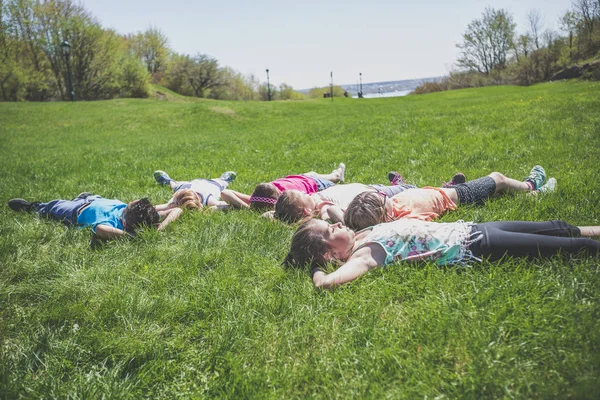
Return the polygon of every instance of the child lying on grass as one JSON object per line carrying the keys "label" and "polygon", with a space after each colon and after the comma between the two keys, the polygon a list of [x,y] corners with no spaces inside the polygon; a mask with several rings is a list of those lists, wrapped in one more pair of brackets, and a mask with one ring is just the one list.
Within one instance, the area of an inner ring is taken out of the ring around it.
{"label": "child lying on grass", "polygon": [[332,186],[336,183],[344,181],[345,167],[345,163],[340,163],[337,168],[328,174],[320,174],[313,171],[297,175],[292,175],[277,179],[271,182],[258,184],[250,195],[228,190],[223,192],[222,196],[224,200],[231,204],[242,205],[247,208],[266,211],[274,209],[276,203],[281,194],[288,190],[296,190],[303,193],[310,194],[322,191]]}
{"label": "child lying on grass", "polygon": [[[209,207],[214,210],[228,208],[230,204],[222,199],[225,198],[230,199],[223,193],[231,182],[237,178],[236,172],[230,171],[224,172],[219,178],[209,179],[200,178],[189,181],[175,181],[165,172],[161,170],[156,170],[153,175],[156,181],[162,185],[169,185],[174,194],[167,204],[156,206],[160,209],[167,209],[180,206],[184,208],[197,209],[202,209],[205,207]],[[231,196],[231,205],[235,207],[245,207],[245,203],[237,201],[235,197]]]}
{"label": "child lying on grass", "polygon": [[[600,242],[585,237],[600,236],[600,226],[576,227],[561,221],[533,222],[520,221],[477,223],[464,222],[446,223],[429,222],[413,219],[404,219],[376,225],[356,233],[340,223],[330,224],[324,221],[313,219],[302,224],[295,233],[292,239],[291,249],[283,263],[289,266],[302,267],[308,266],[312,272],[313,285],[318,288],[330,288],[350,282],[376,267],[384,267],[394,262],[430,260],[439,265],[461,264],[471,261],[479,261],[483,259],[498,260],[506,256],[534,258],[539,257],[550,257],[560,252],[564,254],[575,254],[585,250],[590,252],[593,256],[600,257]],[[326,275],[320,268],[330,262],[338,262],[342,264],[336,271]]]}
{"label": "child lying on grass", "polygon": [[117,200],[105,199],[100,196],[89,193],[82,193],[72,200],[54,200],[46,203],[38,202],[29,202],[23,199],[11,199],[8,203],[9,207],[15,211],[36,212],[39,216],[60,221],[68,225],[90,226],[97,237],[104,240],[131,235],[135,235],[136,230],[142,227],[156,227],[159,231],[164,229],[168,224],[178,218],[183,210],[179,208],[171,208],[167,210],[156,210],[147,198],[135,200],[127,204]]}
{"label": "child lying on grass", "polygon": [[[416,189],[414,185],[407,184],[398,172],[392,171],[387,174],[392,186],[385,186],[381,184],[373,184],[369,185],[356,183],[334,186],[310,195],[296,190],[288,190],[281,194],[275,205],[274,217],[284,222],[293,223],[308,218],[316,217],[331,222],[343,222],[346,209],[356,197],[364,193],[379,193],[386,197],[392,197],[409,189]],[[464,174],[456,173],[450,183],[464,183],[465,179]]]}
{"label": "child lying on grass", "polygon": [[357,231],[380,223],[393,221],[402,218],[413,218],[429,221],[440,216],[450,210],[455,210],[458,204],[482,204],[492,196],[504,194],[509,191],[521,192],[544,191],[554,191],[557,181],[552,177],[545,186],[546,175],[544,168],[538,165],[533,167],[528,177],[523,182],[507,177],[499,172],[494,172],[485,177],[464,183],[457,184],[443,188],[436,188],[428,187],[420,189],[413,189],[398,194],[390,198],[382,193],[372,192],[360,193],[350,204],[345,212],[344,219],[346,226]]}

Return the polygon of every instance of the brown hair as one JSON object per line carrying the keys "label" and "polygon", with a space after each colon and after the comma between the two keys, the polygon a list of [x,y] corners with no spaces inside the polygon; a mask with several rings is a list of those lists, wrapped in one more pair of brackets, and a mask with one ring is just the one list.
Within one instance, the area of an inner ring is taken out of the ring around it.
{"label": "brown hair", "polygon": [[385,198],[377,193],[372,191],[361,193],[354,198],[346,210],[344,217],[344,223],[351,229],[358,231],[385,221]]}
{"label": "brown hair", "polygon": [[284,222],[291,223],[297,222],[301,220],[305,217],[303,206],[299,204],[299,197],[297,192],[293,191],[284,191],[279,197],[275,206],[275,212],[274,217]]}
{"label": "brown hair", "polygon": [[185,208],[194,209],[201,209],[203,208],[201,199],[197,193],[191,189],[183,189],[176,192],[173,197],[174,202],[176,206]]}
{"label": "brown hair", "polygon": [[141,227],[151,227],[159,223],[160,217],[158,213],[147,198],[142,198],[142,199],[129,203],[123,212],[123,218],[126,224],[125,230],[131,233]]}
{"label": "brown hair", "polygon": [[251,209],[262,210],[266,210],[273,209],[275,204],[275,200],[271,203],[258,200],[261,198],[277,200],[281,194],[279,190],[271,183],[262,183],[257,185],[251,195],[250,206]]}
{"label": "brown hair", "polygon": [[314,230],[312,226],[319,221],[312,219],[301,224],[292,237],[291,248],[282,264],[288,267],[300,268],[308,266],[311,270],[315,268],[322,267],[330,261],[329,253],[330,247],[328,243],[324,241],[323,236]]}

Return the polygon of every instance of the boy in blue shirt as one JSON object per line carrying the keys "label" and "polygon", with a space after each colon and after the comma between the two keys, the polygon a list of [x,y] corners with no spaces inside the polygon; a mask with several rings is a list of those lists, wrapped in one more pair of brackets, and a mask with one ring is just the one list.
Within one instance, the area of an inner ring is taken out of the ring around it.
{"label": "boy in blue shirt", "polygon": [[82,193],[73,200],[54,200],[46,203],[36,202],[29,202],[23,199],[11,199],[8,203],[9,207],[15,211],[35,212],[40,216],[60,221],[68,225],[90,226],[98,238],[105,240],[130,235],[134,235],[136,230],[141,227],[156,227],[159,231],[182,214],[182,209],[174,207],[158,210],[153,206],[147,198],[135,200],[127,204],[119,200],[105,199],[100,196],[89,193]]}

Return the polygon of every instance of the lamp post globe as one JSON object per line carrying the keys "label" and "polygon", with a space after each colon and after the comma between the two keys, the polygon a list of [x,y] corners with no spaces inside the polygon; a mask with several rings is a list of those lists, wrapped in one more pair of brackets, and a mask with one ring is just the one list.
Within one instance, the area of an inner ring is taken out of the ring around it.
{"label": "lamp post globe", "polygon": [[269,70],[267,67],[266,71],[267,79],[267,84],[268,94],[267,92],[268,97],[268,101],[271,101],[270,81],[269,80]]}

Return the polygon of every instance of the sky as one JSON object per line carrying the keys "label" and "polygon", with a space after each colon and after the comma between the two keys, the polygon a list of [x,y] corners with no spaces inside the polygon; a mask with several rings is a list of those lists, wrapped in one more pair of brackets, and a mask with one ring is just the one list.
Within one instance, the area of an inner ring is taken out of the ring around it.
{"label": "sky", "polygon": [[527,30],[526,15],[533,8],[541,12],[543,28],[559,29],[558,18],[571,7],[571,0],[466,0],[462,1],[434,0],[425,1],[385,0],[358,1],[354,0],[254,0],[211,0],[79,0],[95,16],[104,28],[111,28],[122,34],[135,33],[154,27],[158,28],[169,38],[169,47],[178,53],[194,55],[198,53],[207,54],[217,59],[222,66],[227,66],[246,75],[253,74],[262,81],[266,81],[266,69],[269,68],[270,82],[278,85],[284,82],[298,90],[329,85],[331,71],[335,84],[356,84],[362,72],[363,83],[422,78],[446,75],[455,68],[459,52],[456,45],[462,42],[462,35],[471,21],[480,17],[486,7],[503,8],[512,14],[519,34]]}

